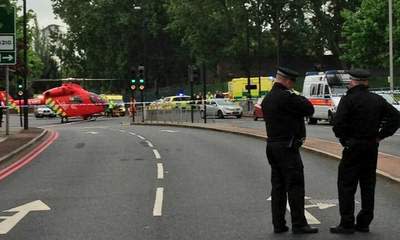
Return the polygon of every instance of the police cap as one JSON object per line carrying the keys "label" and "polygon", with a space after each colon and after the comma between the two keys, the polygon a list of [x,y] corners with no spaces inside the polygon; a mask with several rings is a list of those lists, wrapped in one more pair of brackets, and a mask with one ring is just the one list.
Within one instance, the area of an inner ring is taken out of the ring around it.
{"label": "police cap", "polygon": [[349,70],[348,73],[349,74],[351,79],[357,81],[363,81],[368,80],[368,79],[371,75],[371,74],[368,70],[360,69],[351,69],[353,70]]}
{"label": "police cap", "polygon": [[277,74],[282,76],[283,77],[284,77],[293,81],[296,81],[296,79],[299,75],[299,73],[295,71],[285,67],[279,67],[277,73]]}

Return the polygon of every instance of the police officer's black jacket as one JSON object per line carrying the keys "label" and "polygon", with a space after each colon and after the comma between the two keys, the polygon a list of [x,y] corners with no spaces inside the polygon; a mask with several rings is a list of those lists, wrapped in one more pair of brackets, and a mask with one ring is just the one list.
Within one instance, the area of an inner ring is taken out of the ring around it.
{"label": "police officer's black jacket", "polygon": [[285,141],[293,139],[303,139],[306,135],[304,117],[313,115],[314,111],[314,107],[307,99],[292,92],[283,85],[279,83],[275,83],[271,91],[264,99],[262,103],[263,116],[266,123],[266,127],[268,139],[272,141]]}
{"label": "police officer's black jacket", "polygon": [[393,135],[400,126],[400,113],[380,95],[369,92],[368,87],[364,85],[359,85],[348,90],[347,94],[341,98],[334,120],[334,125],[333,130],[335,134],[340,140],[342,144],[351,139],[369,140],[382,139]]}

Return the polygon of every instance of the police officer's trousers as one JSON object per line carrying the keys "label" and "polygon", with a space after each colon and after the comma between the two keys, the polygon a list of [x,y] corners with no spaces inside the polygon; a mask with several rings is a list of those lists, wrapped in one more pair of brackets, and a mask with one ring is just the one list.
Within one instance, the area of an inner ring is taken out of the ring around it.
{"label": "police officer's trousers", "polygon": [[376,180],[376,173],[378,150],[378,144],[373,141],[367,142],[358,141],[351,143],[343,151],[343,156],[339,166],[338,187],[340,212],[341,218],[341,225],[345,227],[353,227],[355,223],[354,211],[355,209],[355,194],[357,190],[358,183],[360,184],[361,194],[361,210],[357,216],[357,225],[364,227],[368,227],[373,218],[374,204],[374,199]]}
{"label": "police officer's trousers", "polygon": [[304,215],[304,194],[305,196],[303,165],[298,148],[288,148],[286,142],[282,143],[278,142],[267,143],[267,157],[271,167],[271,179],[272,187],[271,196],[272,218],[274,227],[278,228],[286,225],[285,215],[288,199],[291,211],[290,211],[292,219],[292,226],[297,227],[307,226],[307,222]]}

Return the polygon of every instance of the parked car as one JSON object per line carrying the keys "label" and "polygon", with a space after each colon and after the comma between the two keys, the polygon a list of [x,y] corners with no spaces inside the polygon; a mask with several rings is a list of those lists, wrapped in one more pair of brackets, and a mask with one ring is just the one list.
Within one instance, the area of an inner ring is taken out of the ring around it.
{"label": "parked car", "polygon": [[378,94],[382,96],[385,100],[391,104],[399,111],[400,111],[400,103],[394,98],[393,94],[389,93],[379,93],[378,91]]}
{"label": "parked car", "polygon": [[263,97],[258,99],[256,104],[254,105],[254,109],[253,114],[255,122],[256,121],[260,118],[263,118],[263,114],[262,107],[261,105],[264,98]]}
{"label": "parked car", "polygon": [[162,110],[163,109],[190,109],[190,103],[191,97],[186,95],[181,94],[177,96],[172,96],[164,98],[160,104]]}
{"label": "parked car", "polygon": [[50,108],[46,107],[39,107],[35,109],[34,114],[36,118],[40,118],[47,117],[52,118],[56,117],[56,115]]}
{"label": "parked car", "polygon": [[[206,110],[207,116],[215,116],[219,118],[223,118],[227,116],[234,116],[238,118],[241,118],[243,114],[243,108],[239,106],[233,102],[226,99],[211,99],[206,101]],[[204,107],[202,105],[200,108],[202,113],[204,111]]]}
{"label": "parked car", "polygon": [[339,103],[341,98],[347,91],[347,86],[350,80],[350,75],[343,70],[331,70],[333,71],[319,72],[307,72],[305,78],[303,88],[303,96],[307,98],[313,105],[315,109],[315,113],[307,119],[309,124],[317,124],[319,120],[323,120],[327,121],[332,124]]}

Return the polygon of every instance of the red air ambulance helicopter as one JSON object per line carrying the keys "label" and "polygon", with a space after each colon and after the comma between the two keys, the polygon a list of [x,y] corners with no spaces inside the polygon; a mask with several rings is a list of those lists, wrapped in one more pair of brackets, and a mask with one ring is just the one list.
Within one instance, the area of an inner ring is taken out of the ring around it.
{"label": "red air ambulance helicopter", "polygon": [[[64,83],[62,86],[51,89],[44,92],[42,97],[37,99],[29,99],[29,105],[45,105],[52,109],[55,113],[61,117],[61,123],[68,122],[68,118],[75,117],[81,117],[86,120],[104,112],[107,103],[99,97],[99,96],[84,89],[79,84],[73,83]],[[9,95],[9,104],[11,108],[15,108],[20,105],[23,105],[23,100],[14,101]],[[5,101],[5,92],[0,92],[0,100]]]}

